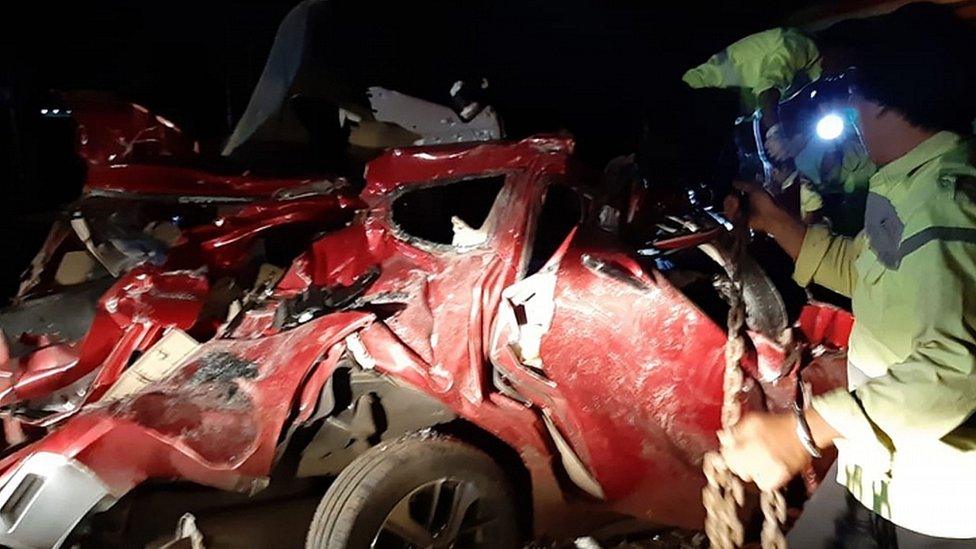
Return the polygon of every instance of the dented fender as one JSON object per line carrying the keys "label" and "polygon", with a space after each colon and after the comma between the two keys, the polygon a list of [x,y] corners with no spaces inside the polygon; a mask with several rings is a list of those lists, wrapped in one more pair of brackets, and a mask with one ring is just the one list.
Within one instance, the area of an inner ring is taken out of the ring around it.
{"label": "dented fender", "polygon": [[5,367],[11,374],[12,379],[4,394],[3,403],[7,404],[40,397],[76,381],[100,367],[88,398],[95,398],[116,380],[134,350],[147,348],[167,327],[189,329],[196,321],[209,288],[208,280],[200,273],[186,271],[164,272],[153,266],[142,266],[121,277],[98,302],[95,318],[87,334],[81,342],[58,343],[48,347],[43,347]]}
{"label": "dented fender", "polygon": [[[180,478],[212,487],[245,492],[262,488],[267,483],[280,433],[307,379],[321,379],[333,366],[343,338],[371,323],[372,315],[360,312],[341,312],[314,320],[294,330],[255,340],[216,340],[200,346],[169,376],[121,400],[95,403],[71,418],[50,435],[0,460],[0,484],[9,477],[11,467],[33,453],[46,452],[58,454],[78,461],[97,475],[118,498],[148,478]],[[308,413],[299,404],[299,414]],[[317,365],[325,368],[312,374]]]}

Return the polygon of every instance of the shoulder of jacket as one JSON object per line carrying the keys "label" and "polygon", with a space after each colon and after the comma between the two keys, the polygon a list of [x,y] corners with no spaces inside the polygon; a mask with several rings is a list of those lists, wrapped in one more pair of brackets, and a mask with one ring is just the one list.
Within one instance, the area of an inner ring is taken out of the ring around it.
{"label": "shoulder of jacket", "polygon": [[735,50],[750,49],[755,48],[761,50],[768,50],[788,48],[790,44],[799,41],[809,41],[809,39],[798,30],[790,27],[775,27],[746,36],[733,43],[730,47]]}
{"label": "shoulder of jacket", "polygon": [[898,209],[901,217],[907,226],[916,231],[927,227],[944,226],[976,226],[976,170],[964,165],[947,162],[941,158],[932,161],[926,166],[912,174],[911,190],[899,200]]}
{"label": "shoulder of jacket", "polygon": [[933,174],[935,178],[935,186],[938,190],[940,195],[949,195],[963,206],[970,207],[976,203],[976,165],[973,147],[968,143],[962,143],[958,147],[939,158]]}

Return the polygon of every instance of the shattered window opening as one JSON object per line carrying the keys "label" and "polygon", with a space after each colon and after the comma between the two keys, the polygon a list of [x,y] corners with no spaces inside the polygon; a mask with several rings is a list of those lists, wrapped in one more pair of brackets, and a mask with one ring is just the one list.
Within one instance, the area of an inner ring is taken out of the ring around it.
{"label": "shattered window opening", "polygon": [[531,246],[526,277],[538,272],[553,255],[565,239],[571,230],[582,221],[583,209],[581,198],[575,190],[566,186],[553,184],[547,188],[542,208],[537,219],[533,240]]}
{"label": "shattered window opening", "polygon": [[393,225],[407,236],[439,246],[449,246],[457,248],[466,248],[483,244],[487,235],[485,224],[505,183],[505,175],[492,175],[485,177],[477,177],[441,183],[407,190],[393,201],[391,217]]}

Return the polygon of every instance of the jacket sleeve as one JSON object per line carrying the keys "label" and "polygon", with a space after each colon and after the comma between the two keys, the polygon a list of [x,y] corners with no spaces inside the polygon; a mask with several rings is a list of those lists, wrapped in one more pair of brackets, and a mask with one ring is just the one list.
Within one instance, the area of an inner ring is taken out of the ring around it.
{"label": "jacket sleeve", "polygon": [[824,206],[823,199],[819,192],[810,184],[805,181],[802,182],[799,190],[800,206],[800,212],[805,215],[821,210]]}
{"label": "jacket sleeve", "polygon": [[757,97],[766,90],[773,88],[785,91],[801,71],[809,71],[811,80],[819,76],[819,50],[813,41],[795,29],[776,28],[745,37],[712,56],[707,62],[686,72],[682,80],[693,88],[747,88]]}
{"label": "jacket sleeve", "polygon": [[870,380],[851,393],[839,390],[814,399],[813,406],[845,439],[865,437],[883,445],[887,440],[897,446],[901,440],[939,440],[964,423],[976,410],[976,277],[976,241],[945,241],[933,240],[903,259],[899,269],[904,280],[917,282],[897,287],[897,291],[913,294],[907,300],[911,313],[905,315],[913,337],[910,355],[903,361],[890,367],[886,375]]}
{"label": "jacket sleeve", "polygon": [[862,238],[853,238],[833,235],[826,226],[814,225],[808,228],[796,261],[793,278],[800,286],[805,287],[814,282],[848,297],[852,295],[856,279],[854,263],[863,244]]}

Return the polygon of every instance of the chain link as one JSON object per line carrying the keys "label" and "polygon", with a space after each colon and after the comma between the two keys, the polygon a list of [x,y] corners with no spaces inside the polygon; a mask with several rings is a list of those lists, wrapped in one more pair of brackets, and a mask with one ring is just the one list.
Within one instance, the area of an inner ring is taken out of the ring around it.
{"label": "chain link", "polygon": [[[744,544],[744,528],[737,512],[745,500],[742,481],[732,473],[719,452],[709,452],[703,458],[703,470],[707,483],[703,490],[703,504],[706,510],[705,531],[713,549],[734,549]],[[722,430],[729,431],[739,420],[742,414],[739,398],[744,382],[741,360],[745,353],[745,341],[743,334],[746,313],[741,284],[735,264],[729,274],[728,286],[725,291],[730,307],[727,319],[728,334],[725,349],[725,369],[723,381],[723,403],[721,413]],[[787,545],[781,528],[786,516],[786,506],[784,498],[778,490],[762,492],[760,501],[764,519],[761,535],[761,544],[764,549],[786,549]],[[739,230],[733,234],[733,257],[740,257],[745,236]]]}
{"label": "chain link", "polygon": [[764,521],[761,533],[761,542],[763,549],[787,549],[787,543],[781,527],[785,523],[787,509],[784,497],[779,490],[762,491],[760,500]]}

